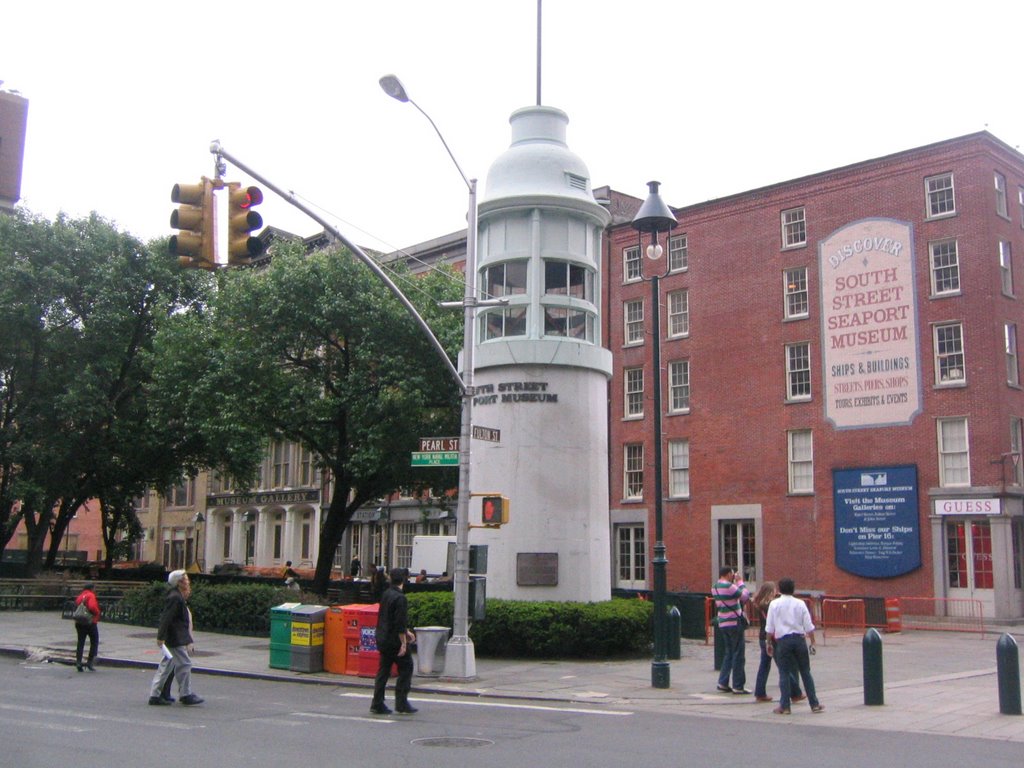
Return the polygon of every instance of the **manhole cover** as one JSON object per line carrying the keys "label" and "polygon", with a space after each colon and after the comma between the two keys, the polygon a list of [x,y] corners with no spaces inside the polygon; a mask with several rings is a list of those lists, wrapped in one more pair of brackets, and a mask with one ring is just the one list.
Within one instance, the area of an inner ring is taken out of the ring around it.
{"label": "manhole cover", "polygon": [[416,739],[411,742],[413,745],[429,747],[477,747],[492,746],[494,742],[487,739],[471,738],[449,737],[438,737],[434,738],[426,738]]}

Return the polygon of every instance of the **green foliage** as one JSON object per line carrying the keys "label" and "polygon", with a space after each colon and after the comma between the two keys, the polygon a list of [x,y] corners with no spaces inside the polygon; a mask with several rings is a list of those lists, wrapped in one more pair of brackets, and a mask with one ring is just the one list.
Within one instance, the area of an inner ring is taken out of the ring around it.
{"label": "green foliage", "polygon": [[[651,641],[651,602],[630,599],[613,599],[597,603],[551,602],[533,602],[502,600],[488,600],[486,606],[486,620],[472,623],[470,633],[477,653],[484,656],[555,658],[601,658],[646,652]],[[422,593],[409,595],[410,624],[414,626],[451,626],[454,596],[450,593]]]}

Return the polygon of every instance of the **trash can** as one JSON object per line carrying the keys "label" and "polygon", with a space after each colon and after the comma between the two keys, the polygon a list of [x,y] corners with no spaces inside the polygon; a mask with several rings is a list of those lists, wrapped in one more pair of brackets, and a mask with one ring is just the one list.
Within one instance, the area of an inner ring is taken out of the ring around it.
{"label": "trash can", "polygon": [[438,650],[447,640],[450,631],[448,627],[436,626],[426,626],[422,627],[415,627],[417,650],[418,674],[422,676],[435,676],[439,673],[434,671],[434,663]]}
{"label": "trash can", "polygon": [[270,608],[270,654],[269,667],[277,669],[289,669],[291,664],[291,612],[302,604],[296,602],[292,603],[286,603]]}
{"label": "trash can", "polygon": [[300,605],[291,611],[291,663],[289,668],[293,671],[306,672],[323,672],[324,617],[327,611],[326,606],[312,605]]}
{"label": "trash can", "polygon": [[345,606],[333,605],[328,607],[325,617],[323,664],[325,671],[337,674],[346,674],[348,645],[345,629]]}

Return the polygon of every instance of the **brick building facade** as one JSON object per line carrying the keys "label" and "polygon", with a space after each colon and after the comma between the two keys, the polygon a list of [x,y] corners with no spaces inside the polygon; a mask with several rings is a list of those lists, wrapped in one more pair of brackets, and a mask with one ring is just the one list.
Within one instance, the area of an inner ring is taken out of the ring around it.
{"label": "brick building facade", "polygon": [[649,583],[647,554],[653,544],[651,369],[651,288],[642,277],[661,273],[661,340],[664,448],[664,521],[670,590],[705,590],[722,564],[740,565],[753,582],[790,575],[802,589],[849,595],[971,598],[983,602],[986,617],[1024,617],[1022,417],[1024,413],[1016,335],[1024,322],[1024,155],[983,132],[684,208],[658,262],[643,260],[637,234],[627,222],[611,226],[605,244],[606,334],[615,362],[609,388],[611,517],[616,586],[635,587]]}

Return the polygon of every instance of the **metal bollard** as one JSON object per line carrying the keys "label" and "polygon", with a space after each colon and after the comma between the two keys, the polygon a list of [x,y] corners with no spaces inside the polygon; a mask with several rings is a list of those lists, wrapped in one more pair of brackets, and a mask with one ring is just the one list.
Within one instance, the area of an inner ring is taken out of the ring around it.
{"label": "metal bollard", "polygon": [[724,638],[716,620],[713,626],[714,658],[714,665],[713,667],[715,671],[720,671],[724,660],[725,650]]}
{"label": "metal bollard", "polygon": [[872,627],[866,631],[863,639],[862,646],[864,693],[864,702],[866,706],[884,705],[884,689],[882,639],[877,630]]}
{"label": "metal bollard", "polygon": [[681,614],[678,607],[672,605],[668,611],[665,631],[668,635],[665,645],[667,658],[671,660],[677,660],[681,658]]}
{"label": "metal bollard", "polygon": [[1020,678],[1017,643],[1010,634],[1004,633],[997,642],[996,650],[997,662],[997,674],[1000,710],[1000,714],[1017,715],[1022,715]]}

